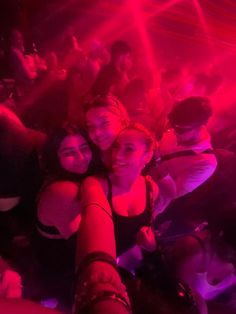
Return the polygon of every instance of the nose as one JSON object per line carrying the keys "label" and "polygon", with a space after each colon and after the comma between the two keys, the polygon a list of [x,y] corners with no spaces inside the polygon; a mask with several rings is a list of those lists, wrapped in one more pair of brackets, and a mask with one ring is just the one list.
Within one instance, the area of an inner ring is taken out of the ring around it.
{"label": "nose", "polygon": [[122,161],[123,157],[123,153],[122,149],[118,148],[117,148],[113,150],[113,160],[116,161]]}
{"label": "nose", "polygon": [[102,134],[102,132],[100,128],[96,128],[93,133],[95,134],[93,135],[97,138],[99,138]]}
{"label": "nose", "polygon": [[80,150],[78,149],[76,152],[76,156],[79,161],[82,161],[84,158],[84,156]]}

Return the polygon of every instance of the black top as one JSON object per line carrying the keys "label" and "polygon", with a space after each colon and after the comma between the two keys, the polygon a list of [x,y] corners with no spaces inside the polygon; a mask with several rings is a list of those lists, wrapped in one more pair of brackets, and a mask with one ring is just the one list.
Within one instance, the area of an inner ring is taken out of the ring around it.
{"label": "black top", "polygon": [[114,226],[115,235],[116,243],[116,250],[117,256],[119,256],[126,251],[134,246],[136,242],[136,237],[137,233],[142,227],[146,225],[150,225],[152,213],[152,188],[150,183],[146,178],[146,205],[144,210],[141,214],[134,216],[123,216],[116,213],[113,208],[112,201],[112,185],[110,180],[108,176],[108,196],[107,194],[108,201],[112,210],[112,215]]}
{"label": "black top", "polygon": [[93,96],[102,95],[107,95],[110,91],[111,87],[115,84],[120,80],[120,75],[115,67],[115,65],[111,63],[108,64],[103,66],[99,72],[97,77],[91,89],[91,93]]}

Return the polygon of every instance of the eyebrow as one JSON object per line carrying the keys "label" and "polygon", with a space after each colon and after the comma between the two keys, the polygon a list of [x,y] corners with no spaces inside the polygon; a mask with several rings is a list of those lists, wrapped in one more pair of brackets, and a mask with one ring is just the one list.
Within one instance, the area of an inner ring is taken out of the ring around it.
{"label": "eyebrow", "polygon": [[[103,115],[98,115],[97,118],[108,119],[109,119],[109,116],[106,114],[101,114]],[[86,121],[88,122],[85,124],[89,125],[90,123],[90,121]]]}
{"label": "eyebrow", "polygon": [[71,151],[74,150],[74,147],[68,147],[70,146],[66,147],[65,147],[59,150],[59,152]]}
{"label": "eyebrow", "polygon": [[82,143],[79,147],[79,148],[83,147],[82,148],[86,146],[87,147],[89,147],[89,144],[87,143]]}
{"label": "eyebrow", "polygon": [[[59,150],[59,152],[72,151],[76,148],[73,146],[67,146]],[[85,142],[86,143],[82,143],[80,146],[79,144],[79,148],[88,147],[90,146]]]}
{"label": "eyebrow", "polygon": [[[127,142],[125,143],[122,144],[126,146],[131,146],[135,147],[135,144],[131,142]],[[116,144],[121,145],[121,143],[117,141]]]}

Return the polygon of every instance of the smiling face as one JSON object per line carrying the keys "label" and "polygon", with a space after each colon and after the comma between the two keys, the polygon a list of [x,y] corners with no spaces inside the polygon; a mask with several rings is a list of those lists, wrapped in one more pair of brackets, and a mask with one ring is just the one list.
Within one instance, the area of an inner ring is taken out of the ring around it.
{"label": "smiling face", "polygon": [[117,138],[113,147],[112,154],[112,169],[114,174],[121,176],[127,177],[139,175],[145,166],[150,160],[152,156],[152,152],[148,151],[147,145],[145,141],[145,135],[141,131],[133,129],[127,129],[122,131]]}
{"label": "smiling face", "polygon": [[130,53],[125,53],[127,54],[122,54],[117,57],[116,63],[118,67],[121,71],[126,71],[130,70],[130,69],[132,66],[132,58]]}
{"label": "smiling face", "polygon": [[109,149],[117,136],[122,129],[123,128],[121,118],[116,114],[111,111],[105,107],[96,107],[88,110],[86,114],[86,123],[89,136],[94,143],[96,145],[103,151]]}
{"label": "smiling face", "polygon": [[201,126],[180,126],[174,125],[173,128],[175,132],[178,144],[181,145],[194,145],[199,139],[201,132]]}
{"label": "smiling face", "polygon": [[65,170],[71,173],[79,174],[83,174],[87,171],[92,158],[92,153],[90,148],[86,140],[80,135],[69,135],[64,138],[59,147],[58,152],[58,156],[61,167]]}

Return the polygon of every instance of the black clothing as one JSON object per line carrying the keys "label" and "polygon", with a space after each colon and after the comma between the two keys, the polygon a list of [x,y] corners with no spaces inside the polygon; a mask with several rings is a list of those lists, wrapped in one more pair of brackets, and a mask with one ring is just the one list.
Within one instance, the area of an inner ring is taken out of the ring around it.
{"label": "black clothing", "polygon": [[115,65],[111,63],[108,64],[103,66],[99,72],[97,77],[91,89],[91,94],[94,96],[102,95],[106,95],[109,94],[111,87],[118,82],[119,82],[120,78],[120,74],[119,73],[115,67]]}
{"label": "black clothing", "polygon": [[204,222],[208,222],[210,229],[212,233],[218,233],[221,228],[222,218],[224,209],[227,204],[235,202],[236,162],[236,155],[225,150],[214,150],[217,160],[217,166],[215,171],[210,178],[192,192],[187,194],[172,201],[165,211],[159,215],[158,214],[156,227],[158,229],[161,224],[167,221],[172,221],[170,226],[165,234],[167,236],[186,234],[191,234],[198,225]]}
{"label": "black clothing", "polygon": [[117,256],[119,256],[126,251],[134,246],[136,242],[136,234],[142,227],[146,225],[150,225],[151,218],[152,214],[152,202],[151,198],[152,188],[148,180],[146,178],[146,205],[144,210],[141,214],[134,216],[123,216],[118,214],[113,210],[112,201],[112,185],[108,177],[108,201],[112,210],[112,215],[114,226],[115,233],[116,245]]}

